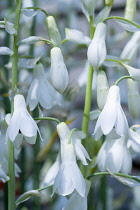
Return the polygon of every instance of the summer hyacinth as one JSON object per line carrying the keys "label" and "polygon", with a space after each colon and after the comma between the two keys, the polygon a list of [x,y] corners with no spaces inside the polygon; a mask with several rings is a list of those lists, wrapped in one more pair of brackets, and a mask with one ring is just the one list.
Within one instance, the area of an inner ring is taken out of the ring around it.
{"label": "summer hyacinth", "polygon": [[88,48],[87,55],[89,63],[95,68],[95,69],[100,67],[104,61],[106,57],[107,53],[105,41],[106,35],[106,30],[107,32],[106,25],[103,23],[99,23],[96,28],[94,36]]}
{"label": "summer hyacinth", "polygon": [[121,172],[127,174],[131,172],[132,166],[132,160],[131,155],[128,148],[127,147],[128,137],[127,135],[120,138],[115,137],[116,135],[116,133],[114,137],[114,130],[112,130],[112,132],[108,135],[107,136],[103,144],[98,153],[96,162],[101,172],[102,171],[106,171],[108,168],[111,172],[116,173]]}
{"label": "summer hyacinth", "polygon": [[56,103],[59,103],[59,99],[58,98],[60,94],[59,94],[49,82],[46,77],[44,69],[42,63],[38,64],[34,67],[33,76],[33,80],[29,89],[27,97],[27,106],[29,103],[30,110],[33,111],[39,102],[40,104],[43,108],[48,109],[52,108]]}
{"label": "summer hyacinth", "polygon": [[110,133],[113,128],[114,127],[115,127],[116,133],[120,135],[121,136],[125,136],[128,130],[128,125],[127,120],[120,104],[120,90],[118,86],[114,85],[110,87],[106,103],[101,113],[100,114],[96,124],[95,129],[93,135],[95,135],[95,138],[96,140],[100,138],[103,134],[106,135]]}
{"label": "summer hyacinth", "polygon": [[[33,144],[35,143],[37,135],[37,130],[40,135],[40,133],[39,129],[36,123],[33,119],[28,112],[26,108],[26,105],[24,97],[21,95],[19,94],[14,97],[14,111],[9,123],[9,125],[6,134],[6,138],[8,141],[8,137],[12,142],[14,142],[16,138],[19,133],[20,132],[21,132],[28,143]],[[41,135],[40,136],[41,138]]]}

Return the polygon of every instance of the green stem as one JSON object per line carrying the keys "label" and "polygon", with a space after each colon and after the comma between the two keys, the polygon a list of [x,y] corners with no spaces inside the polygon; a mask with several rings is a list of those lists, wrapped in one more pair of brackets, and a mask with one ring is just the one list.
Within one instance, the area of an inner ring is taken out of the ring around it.
{"label": "green stem", "polygon": [[79,130],[75,128],[71,130],[68,138],[68,143],[71,144],[71,140],[72,136],[75,131],[77,131]]}
{"label": "green stem", "polygon": [[[92,66],[90,64],[88,74],[88,79],[86,89],[85,103],[84,110],[84,114],[82,126],[82,131],[85,132],[86,136],[88,133],[88,127],[90,116],[91,101],[92,93],[92,83],[93,73],[94,71]],[[85,139],[83,143],[85,146]]]}
{"label": "green stem", "polygon": [[118,84],[121,80],[128,79],[134,79],[130,76],[124,76],[120,78],[115,82],[115,85],[119,85]]}
{"label": "green stem", "polygon": [[36,117],[38,118],[34,118],[34,120],[49,120],[57,122],[59,125],[60,121],[58,119],[50,117]]}
{"label": "green stem", "polygon": [[[14,160],[14,147],[11,141],[9,139],[8,144],[8,167],[9,175],[10,179],[8,183],[8,210],[14,210],[16,209],[15,202],[15,177]],[[14,53],[12,57],[12,92],[15,92],[17,85],[17,79],[18,61],[18,48],[16,45],[16,44],[18,41],[19,23],[21,8],[21,0],[16,0],[16,11],[15,24],[15,28],[17,32],[18,33],[14,35],[13,50]],[[12,114],[13,114],[14,108],[14,102],[12,98],[11,113]]]}
{"label": "green stem", "polygon": [[[37,137],[36,142],[33,149],[34,159],[33,169],[34,175],[33,179],[34,185],[33,183],[34,189],[38,189],[39,187],[40,182],[39,178],[40,172],[40,167],[41,167],[40,163],[36,161],[36,158],[40,150],[40,139],[38,134]],[[33,209],[36,210],[40,210],[40,199],[38,197],[34,197],[36,198],[33,201]],[[33,116],[35,117],[39,115],[39,112],[37,107],[33,112]]]}
{"label": "green stem", "polygon": [[41,11],[48,17],[49,15],[44,9],[37,7],[27,7],[24,9],[33,9]]}
{"label": "green stem", "polygon": [[[125,174],[119,173],[113,173],[114,175],[127,178],[132,179],[140,183],[140,179],[137,178],[133,176]],[[108,172],[96,172],[98,173],[94,173],[88,176],[87,179],[89,179],[95,176],[106,175],[112,175]]]}

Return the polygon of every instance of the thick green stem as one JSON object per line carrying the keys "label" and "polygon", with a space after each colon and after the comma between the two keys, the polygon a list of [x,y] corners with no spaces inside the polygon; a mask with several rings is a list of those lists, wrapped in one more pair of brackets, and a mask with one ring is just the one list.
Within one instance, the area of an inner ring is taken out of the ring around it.
{"label": "thick green stem", "polygon": [[[16,209],[15,202],[15,177],[14,160],[14,147],[11,141],[8,141],[8,167],[9,175],[10,179],[8,183],[8,210],[14,210]],[[16,11],[15,24],[15,28],[17,32],[14,36],[13,49],[14,55],[13,53],[12,60],[12,91],[13,93],[16,92],[17,84],[17,79],[18,61],[18,48],[16,45],[16,44],[18,41],[19,23],[21,7],[21,0],[16,0]],[[12,114],[14,110],[13,105],[13,99],[12,101],[11,110],[11,114]]]}
{"label": "thick green stem", "polygon": [[[88,74],[88,79],[86,89],[85,103],[84,110],[84,114],[82,126],[82,131],[86,133],[87,134],[88,134],[88,130],[89,118],[90,114],[89,116],[91,104],[92,91],[92,87],[93,71],[94,71],[92,66],[90,64]],[[85,143],[84,144],[85,146]]]}

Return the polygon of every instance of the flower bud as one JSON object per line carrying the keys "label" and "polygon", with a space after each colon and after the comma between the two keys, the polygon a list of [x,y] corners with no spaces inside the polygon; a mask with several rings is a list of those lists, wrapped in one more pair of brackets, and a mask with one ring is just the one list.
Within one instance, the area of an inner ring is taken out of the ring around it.
{"label": "flower bud", "polygon": [[97,76],[97,103],[100,110],[101,110],[103,109],[106,102],[107,97],[109,89],[108,83],[106,75],[107,74],[103,71],[99,71],[98,75]]}
{"label": "flower bud", "polygon": [[61,36],[57,27],[55,20],[53,16],[48,16],[46,19],[47,26],[48,32],[49,37],[52,43],[56,46],[60,46],[61,44]]}
{"label": "flower bud", "polygon": [[99,23],[96,28],[94,36],[91,43],[88,48],[87,55],[89,63],[95,68],[99,68],[101,66],[105,59],[107,54],[105,41],[106,35],[106,25],[103,23]]}
{"label": "flower bud", "polygon": [[112,6],[114,2],[114,0],[105,0],[105,4],[108,6]]}
{"label": "flower bud", "polygon": [[136,81],[140,82],[140,69],[137,69],[132,67],[128,65],[123,63],[123,66],[127,69],[129,73],[133,80],[134,79]]}
{"label": "flower bud", "polygon": [[135,19],[136,9],[136,0],[127,0],[126,3],[125,16],[124,17],[129,20],[132,21]]}
{"label": "flower bud", "polygon": [[67,87],[68,83],[68,73],[66,67],[64,63],[63,56],[60,48],[56,47],[55,47],[51,49],[51,63],[50,76],[52,84],[57,91],[61,93],[63,93]]}
{"label": "flower bud", "polygon": [[127,82],[128,86],[128,107],[131,114],[134,118],[138,118],[140,111],[140,106],[139,108],[140,101],[140,97],[138,89],[138,83],[132,80],[133,79],[128,79],[128,84]]}
{"label": "flower bud", "polygon": [[63,122],[62,122],[58,124],[57,127],[57,131],[60,138],[62,142],[66,142],[67,144],[68,140],[68,137],[70,133],[70,131],[67,125]]}

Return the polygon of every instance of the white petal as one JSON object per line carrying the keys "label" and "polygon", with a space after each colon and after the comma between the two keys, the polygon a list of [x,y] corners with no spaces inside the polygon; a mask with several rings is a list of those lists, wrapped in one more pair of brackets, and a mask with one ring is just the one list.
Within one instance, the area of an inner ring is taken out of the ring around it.
{"label": "white petal", "polygon": [[55,100],[56,91],[55,90],[47,80],[44,81],[42,80],[38,90],[37,95],[40,103],[43,108],[48,109],[52,108],[54,104]]}
{"label": "white petal", "polygon": [[85,197],[86,191],[86,184],[81,172],[76,163],[75,162],[75,166],[74,164],[72,168],[71,167],[72,172],[72,176],[73,182],[75,186],[75,188],[79,194],[83,197]]}
{"label": "white petal", "polygon": [[29,144],[35,144],[37,136],[37,135],[30,137],[24,136],[24,137]]}
{"label": "white petal", "polygon": [[73,177],[72,179],[73,175],[74,175],[72,170],[73,166],[72,164],[70,165],[67,164],[67,165],[62,164],[60,169],[56,177],[54,184],[54,191],[52,192],[59,192],[57,193],[63,196],[69,195],[70,194],[74,191],[75,187],[74,183],[73,182]]}
{"label": "white petal", "polygon": [[15,139],[13,143],[13,144],[16,149],[20,149],[18,148],[20,147],[23,140],[23,135],[19,133],[18,134]]}
{"label": "white petal", "polygon": [[37,93],[37,89],[39,84],[38,84],[37,80],[33,80],[33,82],[32,82],[28,92],[27,99],[27,106],[29,104],[30,109],[31,111],[34,110],[38,103]]}
{"label": "white petal", "polygon": [[36,136],[37,132],[37,126],[35,122],[29,114],[28,112],[21,112],[20,115],[20,129],[24,136],[30,137],[35,136]]}
{"label": "white petal", "polygon": [[124,113],[121,107],[122,106],[118,106],[116,122],[115,124],[116,132],[121,136],[125,136],[128,130],[128,124]]}
{"label": "white petal", "polygon": [[14,112],[12,116],[7,130],[7,134],[10,140],[13,141],[14,141],[16,137],[19,132],[20,126],[20,113],[18,112]]}
{"label": "white petal", "polygon": [[114,128],[112,127],[114,127],[117,115],[116,111],[117,107],[118,106],[114,103],[110,104],[106,104],[100,115],[101,117],[100,116],[101,120],[101,129],[105,136],[106,135]]}
{"label": "white petal", "polygon": [[132,166],[132,160],[131,155],[128,149],[127,148],[126,146],[123,151],[123,161],[121,171],[122,173],[127,174],[131,172]]}

